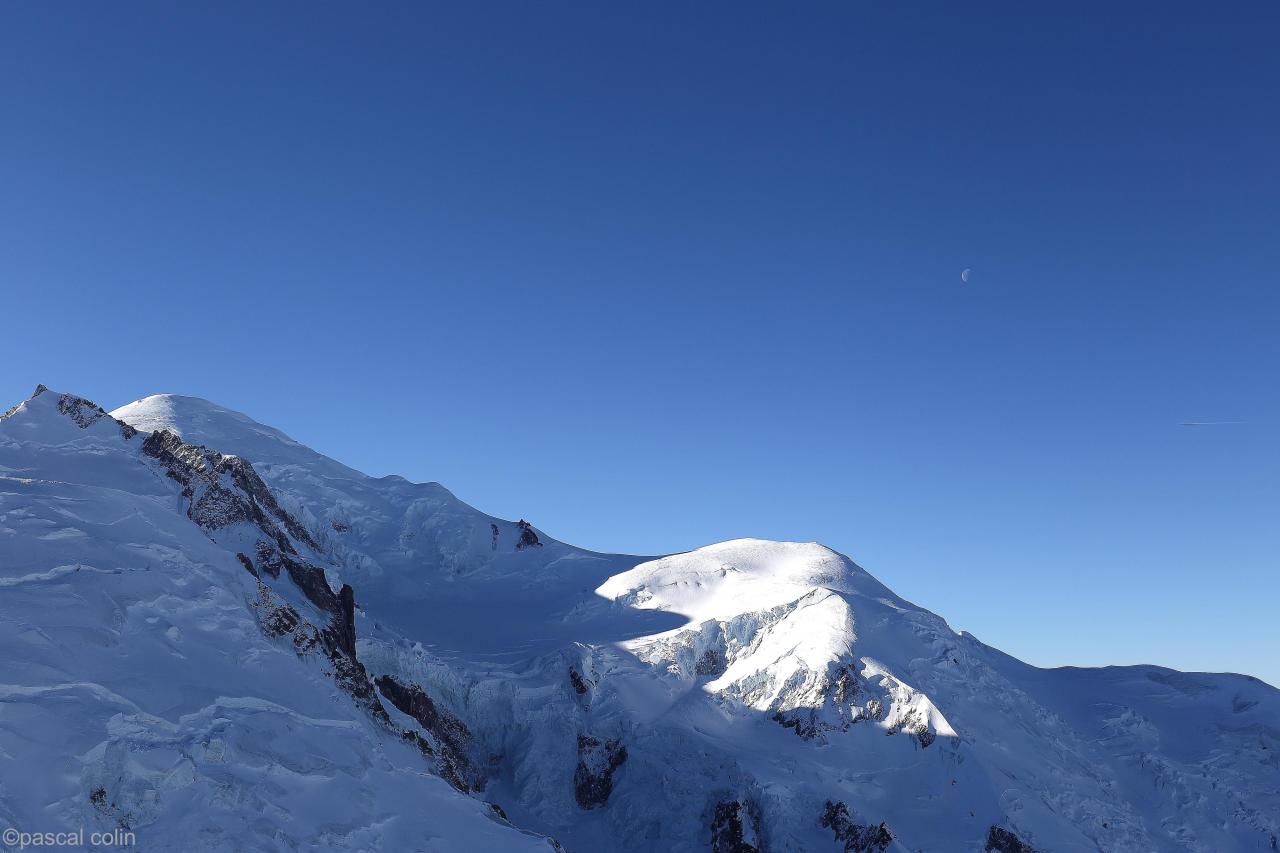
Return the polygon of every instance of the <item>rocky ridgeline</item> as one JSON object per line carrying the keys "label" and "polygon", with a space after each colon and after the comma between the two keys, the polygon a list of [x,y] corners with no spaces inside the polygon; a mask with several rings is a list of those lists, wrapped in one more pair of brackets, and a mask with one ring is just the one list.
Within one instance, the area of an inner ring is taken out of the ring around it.
{"label": "rocky ridgeline", "polygon": [[[59,395],[57,406],[60,413],[67,417],[82,429],[86,429],[104,418],[117,425],[124,439],[129,440],[138,434],[138,430],[130,425],[114,419],[96,403],[78,396],[64,393]],[[10,418],[25,402],[13,406],[0,416],[0,420]],[[30,399],[50,392],[46,386],[38,384]]]}
{"label": "rocky ridgeline", "polygon": [[312,549],[318,547],[305,527],[284,510],[249,462],[238,457],[226,455],[202,446],[188,444],[169,430],[158,430],[147,437],[143,444],[143,452],[157,462],[169,476],[183,486],[183,496],[188,499],[188,516],[205,530],[215,530],[240,523],[252,524],[272,539],[283,552],[295,552],[295,547],[284,534]]}
{"label": "rocky ridgeline", "polygon": [[[188,444],[167,430],[152,433],[142,445],[145,453],[158,461],[172,478],[183,485],[190,518],[206,530],[214,531],[237,524],[251,524],[264,535],[256,541],[254,559],[238,552],[237,558],[258,580],[258,600],[252,603],[264,633],[273,637],[288,636],[300,656],[320,648],[326,653],[336,683],[381,723],[395,728],[378,694],[422,726],[423,732],[396,729],[401,737],[414,743],[425,756],[434,760],[442,777],[463,792],[483,791],[484,777],[469,756],[473,738],[463,722],[435,704],[418,685],[401,683],[388,674],[376,679],[376,692],[363,663],[357,658],[354,589],[346,583],[335,594],[323,570],[302,558],[296,546],[317,547],[303,526],[283,509],[248,461],[199,446]],[[275,580],[286,575],[312,605],[329,618],[323,628],[317,628],[276,595],[263,580],[263,574]]]}
{"label": "rocky ridgeline", "polygon": [[415,719],[426,733],[425,737],[416,733],[405,733],[425,754],[438,759],[441,776],[460,790],[467,792],[482,791],[485,785],[485,779],[472,760],[470,754],[474,740],[467,726],[458,718],[439,706],[416,684],[403,683],[390,675],[380,675],[375,681],[379,691],[397,710]]}
{"label": "rocky ridgeline", "polygon": [[[283,571],[311,604],[328,617],[327,623],[316,631],[339,686],[382,722],[390,722],[356,653],[354,589],[345,584],[335,594],[322,569],[302,559],[297,547],[317,547],[303,526],[284,509],[248,461],[201,446],[189,444],[167,429],[149,434],[142,444],[143,453],[154,460],[170,478],[181,484],[188,517],[208,533],[243,524],[256,529],[255,561],[238,552],[237,557],[262,584],[262,573],[277,579]],[[290,633],[298,647],[297,632],[305,621],[300,615],[276,608],[269,609],[265,631]],[[284,630],[296,618],[300,625]]]}

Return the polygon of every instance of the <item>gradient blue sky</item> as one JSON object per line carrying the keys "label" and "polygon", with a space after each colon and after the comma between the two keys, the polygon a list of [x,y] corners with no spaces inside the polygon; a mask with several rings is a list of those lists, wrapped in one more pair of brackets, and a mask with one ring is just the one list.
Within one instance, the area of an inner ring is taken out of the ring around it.
{"label": "gradient blue sky", "polygon": [[[1280,684],[1280,453],[1280,96],[1280,5],[1269,3],[637,4],[6,4],[0,11],[0,268],[5,320],[0,338],[0,408],[28,395],[37,381],[114,406],[156,391],[200,395],[243,411],[367,472],[439,480],[474,505],[592,548],[656,554],[743,535],[821,541],[849,554],[899,592],[1009,652],[1040,665],[1152,662],[1190,669],[1246,671]],[[1197,419],[1245,421],[1222,427],[1179,427]]]}

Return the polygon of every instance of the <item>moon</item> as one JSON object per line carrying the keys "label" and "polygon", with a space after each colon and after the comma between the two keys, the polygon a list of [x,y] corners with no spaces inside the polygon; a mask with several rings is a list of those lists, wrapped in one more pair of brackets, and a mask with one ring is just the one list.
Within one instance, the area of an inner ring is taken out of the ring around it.
{"label": "moon", "polygon": [[962,282],[967,283],[969,280],[971,272],[970,268],[965,268],[960,274],[960,278]]}

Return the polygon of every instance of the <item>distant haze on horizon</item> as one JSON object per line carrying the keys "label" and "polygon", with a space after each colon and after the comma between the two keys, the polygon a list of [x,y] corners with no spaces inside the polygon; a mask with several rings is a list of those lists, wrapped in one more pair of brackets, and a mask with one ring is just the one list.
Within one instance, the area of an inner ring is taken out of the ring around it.
{"label": "distant haze on horizon", "polygon": [[237,410],[361,471],[441,482],[470,504],[592,549],[658,555],[743,536],[821,542],[848,555],[900,594],[1035,665],[1155,663],[1187,670],[1240,671],[1280,685],[1280,452],[1280,294],[1279,5],[1257,2],[1217,8],[1183,2],[1148,9],[1107,4],[874,7],[709,4],[687,7],[486,4],[478,9],[391,3],[363,9],[282,4],[9,6],[0,11],[0,272],[10,319],[0,340],[0,412],[43,383],[113,408],[155,392],[195,395]]}

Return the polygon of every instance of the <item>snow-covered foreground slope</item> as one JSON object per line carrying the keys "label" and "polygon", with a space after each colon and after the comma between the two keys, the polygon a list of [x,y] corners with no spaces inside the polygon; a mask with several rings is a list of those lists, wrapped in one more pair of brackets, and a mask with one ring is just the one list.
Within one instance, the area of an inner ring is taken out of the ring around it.
{"label": "snow-covered foreground slope", "polygon": [[[330,659],[315,651],[300,654],[290,636],[268,636],[262,603],[275,597],[228,550],[188,517],[181,485],[143,451],[144,439],[81,400],[45,391],[0,422],[0,809],[0,823],[31,832],[130,828],[144,850],[551,850],[547,840],[528,836],[497,820],[487,805],[456,790],[434,773],[425,757],[335,686]],[[263,534],[240,522],[215,530],[224,544]],[[299,594],[287,589],[275,606],[292,599],[300,616],[321,619]]]}
{"label": "snow-covered foreground slope", "polygon": [[1247,676],[1187,674],[1151,667],[1037,670],[950,629],[940,617],[905,602],[848,559],[818,545],[741,540],[657,559],[596,554],[557,542],[530,524],[491,518],[459,501],[441,486],[365,476],[239,414],[191,397],[151,396],[107,415],[83,400],[45,391],[0,420],[0,822],[35,831],[128,823],[143,849],[551,850],[550,835],[571,851],[1273,851],[1280,831],[1280,693]]}

